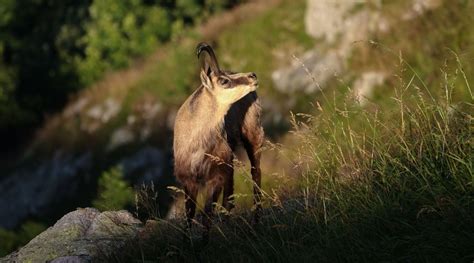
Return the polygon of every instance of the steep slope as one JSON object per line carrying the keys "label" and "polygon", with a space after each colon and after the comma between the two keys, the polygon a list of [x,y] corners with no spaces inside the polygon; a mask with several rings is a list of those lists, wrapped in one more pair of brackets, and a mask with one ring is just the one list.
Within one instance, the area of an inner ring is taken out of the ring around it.
{"label": "steep slope", "polygon": [[[122,166],[125,178],[129,183],[137,185],[153,181],[160,192],[160,214],[166,214],[170,200],[165,187],[172,184],[170,154],[171,130],[175,109],[198,84],[194,49],[196,42],[204,40],[212,41],[217,48],[224,65],[234,70],[255,69],[261,77],[269,80],[269,74],[276,65],[265,65],[266,57],[255,57],[260,66],[236,64],[253,55],[239,50],[239,46],[235,44],[226,48],[220,41],[234,42],[244,35],[256,41],[246,45],[272,45],[275,50],[284,50],[289,42],[293,46],[300,45],[292,39],[305,39],[302,45],[310,46],[310,38],[303,35],[303,23],[299,19],[304,11],[304,2],[256,1],[238,7],[230,12],[219,15],[196,29],[189,29],[180,37],[158,49],[152,56],[142,61],[138,61],[129,69],[111,73],[98,83],[76,95],[62,113],[52,116],[38,133],[32,144],[13,168],[2,173],[0,206],[3,211],[0,222],[2,227],[12,229],[29,217],[49,224],[67,212],[79,206],[88,206],[97,193],[97,179],[101,173],[117,165]],[[270,26],[279,33],[280,45],[274,45],[273,35],[260,39],[262,31],[248,30],[258,23],[263,29]],[[286,14],[290,11],[290,25],[278,23]],[[262,91],[271,94],[271,81],[262,86]],[[233,54],[238,58],[228,59],[229,54]],[[239,32],[232,37],[232,32]]]}

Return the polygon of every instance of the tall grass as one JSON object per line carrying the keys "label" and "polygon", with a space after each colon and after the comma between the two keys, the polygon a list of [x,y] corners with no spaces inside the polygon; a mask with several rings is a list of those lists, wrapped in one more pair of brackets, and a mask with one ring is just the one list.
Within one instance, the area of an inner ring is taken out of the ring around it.
{"label": "tall grass", "polygon": [[290,190],[291,196],[287,199],[266,193],[269,205],[265,210],[260,224],[251,224],[251,212],[237,213],[223,222],[218,221],[211,231],[211,240],[205,244],[188,232],[182,230],[183,222],[162,221],[158,223],[154,237],[141,244],[130,257],[138,261],[151,260],[184,261],[225,261],[233,262],[256,261],[295,262],[321,261],[325,262],[344,261],[415,261],[468,262],[474,260],[474,182],[472,146],[472,98],[461,101],[452,101],[453,89],[466,89],[472,94],[470,85],[459,64],[457,77],[464,79],[463,86],[453,86],[449,73],[445,73],[444,95],[440,97],[431,96],[422,80],[415,77],[401,80],[393,98],[397,107],[387,108],[371,105],[363,107],[350,91],[342,101],[315,106],[318,114],[298,114],[293,117],[294,135],[300,141],[295,147],[282,147],[282,151],[302,174],[295,178]]}
{"label": "tall grass", "polygon": [[[452,102],[451,97],[454,88],[465,89],[472,95],[468,81],[464,82],[465,87],[452,87],[448,81],[448,73],[445,73],[444,97],[434,99],[421,79],[412,78],[402,83],[393,99],[396,103],[396,110],[386,109],[382,111],[376,107],[362,108],[348,99],[339,107],[326,109],[321,107],[319,116],[310,116],[309,123],[294,123],[302,143],[297,156],[311,166],[302,177],[301,189],[305,189],[304,197],[314,206],[314,220],[326,227],[321,227],[327,236],[322,241],[334,247],[339,259],[370,260],[434,260],[447,261],[470,260],[474,257],[473,204],[474,200],[472,150],[472,97],[464,102]],[[462,79],[467,80],[465,75],[459,74]],[[337,244],[328,239],[339,240]],[[456,71],[462,71],[461,65]]]}

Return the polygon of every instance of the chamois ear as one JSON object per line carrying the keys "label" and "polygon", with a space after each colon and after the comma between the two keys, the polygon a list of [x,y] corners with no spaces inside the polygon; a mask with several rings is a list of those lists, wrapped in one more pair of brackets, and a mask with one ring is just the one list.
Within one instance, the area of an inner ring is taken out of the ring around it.
{"label": "chamois ear", "polygon": [[[202,68],[204,68],[208,67],[210,71],[214,72],[214,74],[219,74],[221,70],[220,70],[216,55],[215,54],[211,46],[206,43],[202,42],[197,45],[196,49],[196,53],[198,58],[201,62]],[[205,55],[203,54],[207,54],[207,56]]]}
{"label": "chamois ear", "polygon": [[204,87],[208,89],[212,89],[212,82],[210,78],[210,72],[208,70],[204,69],[203,68],[200,72],[200,76],[201,82]]}

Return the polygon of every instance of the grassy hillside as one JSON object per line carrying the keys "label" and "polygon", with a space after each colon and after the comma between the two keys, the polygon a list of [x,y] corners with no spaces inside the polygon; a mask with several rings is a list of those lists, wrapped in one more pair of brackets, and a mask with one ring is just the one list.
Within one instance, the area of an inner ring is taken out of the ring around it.
{"label": "grassy hillside", "polygon": [[[471,63],[474,57],[472,17],[473,3],[465,2],[449,3],[414,20],[399,22],[390,32],[375,34],[372,39],[358,43],[349,63],[349,71],[331,83],[329,88],[315,96],[313,113],[295,114],[292,119],[293,131],[282,143],[268,147],[280,153],[281,160],[287,160],[295,175],[274,186],[278,191],[265,190],[266,207],[261,223],[251,224],[251,211],[238,211],[229,218],[223,217],[216,220],[209,243],[203,243],[199,236],[199,225],[190,233],[182,230],[183,223],[165,221],[159,222],[154,236],[147,242],[134,245],[125,260],[148,261],[228,261],[232,262],[253,261],[297,262],[320,261],[326,262],[351,261],[389,261],[470,262],[474,257],[474,205],[474,183],[472,143],[473,84],[474,70]],[[355,96],[352,86],[356,76],[368,70],[382,70],[390,76],[374,90],[374,95],[364,104]],[[402,5],[390,5],[386,16],[399,14]],[[269,177],[272,170],[267,170],[264,177]]]}
{"label": "grassy hillside", "polygon": [[[260,78],[265,79],[265,83],[259,90],[270,98],[278,98],[272,94],[270,75],[281,63],[267,63],[271,57],[254,56],[259,49],[271,49],[275,52],[285,51],[290,46],[300,53],[312,45],[311,39],[305,35],[302,18],[305,8],[304,1],[293,2],[287,1],[258,1],[242,5],[230,11],[215,15],[202,25],[192,28],[180,28],[169,43],[160,45],[150,56],[136,61],[127,69],[111,72],[92,86],[76,94],[62,112],[48,117],[44,125],[33,139],[31,145],[15,165],[3,166],[0,177],[9,175],[16,167],[32,167],[58,152],[77,153],[91,152],[94,156],[94,172],[98,176],[96,201],[91,200],[90,205],[99,205],[101,209],[107,207],[116,209],[115,200],[129,200],[128,194],[130,183],[122,179],[122,175],[113,178],[116,162],[128,154],[133,153],[142,147],[149,145],[168,151],[170,150],[171,133],[173,113],[186,97],[199,85],[198,72],[198,63],[194,50],[196,43],[203,40],[210,41],[214,46],[223,66],[236,71],[256,71]],[[25,243],[37,234],[39,230],[29,231],[29,221],[17,230],[0,230],[0,235],[6,242],[0,245],[0,254],[4,254]],[[115,132],[124,128],[130,129],[136,138],[114,149],[108,148]],[[236,192],[250,193],[251,184],[244,170],[240,169],[240,175],[236,183]],[[247,208],[251,202],[251,197],[244,194],[237,201]],[[240,39],[245,34],[249,41],[243,45],[235,45],[236,39]],[[126,192],[116,191],[113,187],[126,184]],[[273,30],[279,34],[265,34],[268,28]],[[269,185],[267,176],[264,180],[265,185]],[[279,23],[286,18],[286,24]],[[46,224],[41,224],[41,229],[45,228]],[[242,64],[245,60],[251,64]],[[286,10],[290,10],[288,18]],[[103,119],[103,114],[109,116]]]}
{"label": "grassy hillside", "polygon": [[[190,232],[184,230],[184,221],[160,221],[151,227],[153,235],[148,240],[131,244],[125,257],[114,258],[120,262],[190,261],[195,262],[232,262],[255,261],[298,262],[382,261],[398,262],[413,261],[446,262],[470,262],[474,257],[473,242],[474,204],[471,121],[472,103],[454,103],[448,98],[428,101],[421,95],[404,105],[404,99],[399,100],[398,117],[389,122],[382,121],[381,115],[387,113],[386,109],[375,112],[360,108],[356,101],[344,108],[326,115],[322,107],[322,114],[308,122],[295,124],[295,134],[301,141],[301,146],[290,149],[283,147],[303,172],[294,181],[290,194],[270,192],[265,193],[267,207],[264,211],[261,222],[252,224],[252,211],[240,211],[228,217],[222,214],[215,221],[208,244],[201,239],[202,227],[197,223]],[[362,129],[351,125],[350,119],[356,116],[364,117],[366,128]],[[457,88],[467,88],[467,82]],[[340,114],[346,112],[346,116],[340,119]]]}
{"label": "grassy hillside", "polygon": [[[221,26],[220,34],[216,35],[212,20],[200,27],[188,30],[170,43],[161,47],[151,56],[143,61],[137,61],[133,68],[111,74],[95,85],[81,93],[67,106],[63,113],[52,117],[40,131],[32,147],[25,157],[27,162],[40,156],[50,155],[59,149],[71,152],[91,151],[102,157],[104,163],[112,163],[125,154],[147,144],[168,149],[170,145],[172,122],[172,114],[192,91],[199,85],[198,72],[198,62],[194,53],[195,44],[203,40],[211,41],[224,68],[236,71],[255,71],[264,84],[258,89],[263,99],[286,116],[289,110],[287,106],[277,107],[286,100],[284,95],[274,91],[271,76],[272,71],[287,63],[291,54],[301,55],[304,50],[312,47],[313,42],[304,32],[303,16],[305,9],[305,1],[271,1],[245,5],[224,16],[230,16],[230,22]],[[138,138],[111,151],[107,148],[115,131],[128,126]],[[103,121],[92,118],[89,113],[94,107],[103,106],[108,99],[118,104],[118,110],[109,120]],[[245,172],[242,168],[236,184],[236,189],[240,192],[250,193],[251,184]],[[282,130],[272,127],[267,127],[267,135],[281,134]],[[239,202],[247,204],[252,200],[245,194]],[[144,129],[150,131],[144,139],[140,139]],[[272,185],[270,178],[264,178],[265,185]],[[269,120],[277,112],[267,112]],[[248,10],[258,10],[258,15],[254,15]],[[274,59],[276,53],[281,54],[279,59]],[[81,110],[74,110],[83,102]],[[266,32],[276,32],[271,35]],[[265,49],[269,52],[259,52]],[[133,125],[129,120],[134,119]]]}
{"label": "grassy hillside", "polygon": [[[140,62],[130,69],[123,72],[114,73],[79,95],[75,102],[87,98],[86,106],[72,118],[70,115],[53,117],[42,130],[38,139],[37,149],[51,151],[57,146],[66,147],[70,150],[82,150],[84,140],[88,141],[87,147],[94,149],[104,149],[113,130],[125,125],[128,117],[133,114],[138,115],[139,108],[144,102],[160,104],[164,111],[154,117],[156,135],[154,141],[161,141],[159,130],[165,128],[163,117],[166,111],[175,110],[182,102],[198,85],[198,62],[194,54],[194,49],[197,42],[203,39],[211,40],[216,48],[216,52],[224,67],[237,71],[247,71],[254,70],[263,81],[264,85],[259,89],[262,96],[272,99],[279,96],[273,92],[270,76],[272,71],[288,61],[287,55],[283,61],[274,60],[272,54],[277,52],[301,54],[303,50],[312,46],[312,41],[304,32],[303,22],[301,18],[304,14],[304,0],[293,3],[285,0],[281,3],[270,3],[267,8],[261,8],[263,13],[255,17],[244,13],[250,10],[235,11],[236,22],[226,26],[222,33],[215,39],[208,39],[210,34],[202,35],[199,28],[189,30],[170,43],[161,47],[147,60]],[[90,119],[87,115],[88,110],[94,106],[106,100],[108,98],[114,99],[120,106],[119,112],[109,121],[102,125],[92,132],[85,132],[77,128],[77,122],[87,126]],[[74,101],[66,108],[65,112],[74,107]],[[92,144],[89,137],[95,137]],[[280,23],[284,18],[287,23]],[[268,34],[269,30],[276,34]],[[261,53],[262,49],[269,51]],[[246,40],[245,46],[241,41]],[[60,136],[67,133],[66,137]]]}
{"label": "grassy hillside", "polygon": [[[263,114],[270,119],[280,113],[289,117],[283,121],[294,125],[290,134],[270,121],[266,132],[278,139],[273,143],[269,142],[264,153],[263,183],[265,209],[260,223],[253,225],[251,221],[251,184],[247,168],[237,169],[236,180],[237,208],[230,217],[220,216],[211,232],[211,238],[207,245],[200,240],[200,225],[195,225],[191,233],[182,230],[183,221],[158,221],[148,242],[131,244],[126,256],[112,259],[125,262],[184,261],[316,261],[471,261],[474,257],[474,188],[472,140],[474,32],[473,1],[446,2],[440,7],[411,20],[400,19],[406,7],[406,1],[382,1],[382,13],[392,25],[389,31],[373,33],[369,38],[356,42],[345,72],[327,83],[324,91],[313,94],[292,94],[308,105],[297,108],[302,113],[290,114],[285,105],[289,95],[276,92],[271,81],[271,72],[279,67],[288,65],[293,54],[298,57],[317,43],[304,33],[304,1],[269,1],[259,15],[242,11],[215,36],[199,29],[189,31],[158,50],[149,58],[122,72],[114,73],[78,96],[61,115],[52,117],[39,135],[26,160],[49,154],[59,148],[73,152],[90,150],[111,162],[126,152],[148,144],[169,148],[171,114],[198,85],[197,62],[194,53],[194,45],[202,39],[212,41],[223,66],[236,71],[255,71],[261,80],[260,95],[273,111]],[[384,72],[385,79],[363,103],[354,90],[358,77],[368,71]],[[110,140],[115,131],[128,126],[138,138],[148,129],[149,134],[109,151]],[[88,113],[95,106],[103,104],[110,98],[119,106],[115,114],[105,121],[96,121]],[[367,8],[381,8],[371,4]]]}

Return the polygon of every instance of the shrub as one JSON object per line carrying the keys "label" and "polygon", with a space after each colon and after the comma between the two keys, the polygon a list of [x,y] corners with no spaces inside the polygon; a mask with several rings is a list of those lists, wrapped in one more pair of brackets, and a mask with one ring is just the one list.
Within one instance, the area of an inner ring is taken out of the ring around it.
{"label": "shrub", "polygon": [[[161,43],[168,41],[172,34],[180,34],[185,26],[191,25],[210,13],[221,9],[212,9],[206,1],[190,0],[171,1],[167,0],[127,0],[123,1],[101,0],[39,0],[35,1],[19,0],[2,0],[0,6],[0,134],[2,138],[10,138],[2,141],[9,149],[16,149],[22,140],[31,135],[31,131],[40,124],[46,114],[50,114],[63,107],[70,95],[100,79],[107,71],[127,67],[133,59],[149,54]],[[234,0],[226,0],[218,7],[227,8],[239,2]]]}
{"label": "shrub", "polygon": [[28,221],[23,224],[17,232],[3,229],[0,228],[0,256],[6,255],[12,251],[26,244],[33,238],[45,230],[46,226],[44,224],[32,221]]}
{"label": "shrub", "polygon": [[165,41],[170,37],[171,29],[170,18],[166,10],[158,6],[146,6],[138,0],[119,1],[105,0],[103,1],[94,1],[89,9],[90,13],[90,21],[85,25],[86,33],[82,40],[85,47],[85,56],[77,57],[76,61],[78,65],[79,74],[84,84],[90,84],[97,79],[107,70],[121,68],[128,66],[132,57],[143,55],[150,53],[160,41]]}
{"label": "shrub", "polygon": [[132,204],[134,200],[134,194],[133,190],[123,178],[122,172],[120,168],[115,167],[101,174],[98,183],[98,195],[96,199],[92,202],[94,207],[95,207],[102,211],[109,210],[116,210],[123,209]]}

